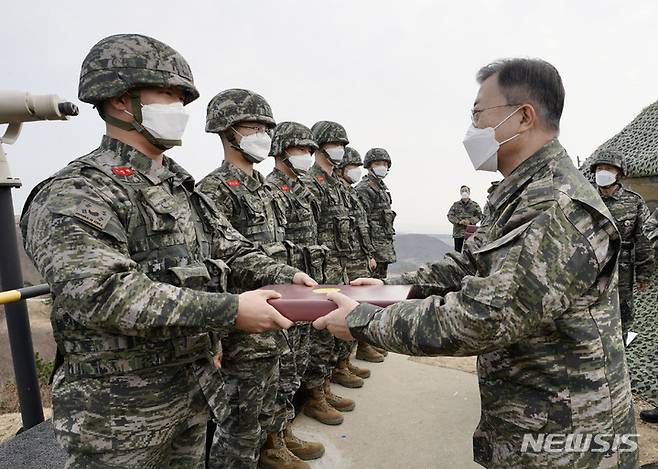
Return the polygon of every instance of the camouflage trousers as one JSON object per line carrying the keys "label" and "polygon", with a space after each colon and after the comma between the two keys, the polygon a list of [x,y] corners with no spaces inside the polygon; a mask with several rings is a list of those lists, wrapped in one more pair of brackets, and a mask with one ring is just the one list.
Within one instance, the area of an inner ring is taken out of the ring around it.
{"label": "camouflage trousers", "polygon": [[279,355],[262,357],[251,360],[226,361],[222,362],[228,411],[226,417],[219,422],[214,436],[209,458],[209,469],[255,469],[258,463],[261,447],[264,442],[267,432],[272,427],[275,408],[279,375]]}
{"label": "camouflage trousers", "polygon": [[207,359],[203,363],[182,365],[107,376],[76,378],[66,377],[62,366],[55,374],[53,385],[53,425],[57,440],[67,453],[66,468],[124,468],[157,469],[165,467],[204,468],[206,423],[210,416],[210,408],[199,381],[199,371],[206,366],[212,367]]}
{"label": "camouflage trousers", "polygon": [[275,407],[274,420],[271,428],[267,433],[276,433],[282,431],[288,423],[294,419],[295,413],[293,402],[294,395],[300,387],[302,379],[306,370],[309,359],[309,348],[311,323],[307,322],[299,322],[292,326],[288,331],[288,336],[291,348],[292,349],[281,355],[280,360],[280,366],[278,390]]}
{"label": "camouflage trousers", "polygon": [[633,295],[634,279],[634,273],[633,266],[628,264],[620,263],[618,268],[619,270],[619,285],[618,283],[620,309],[622,325],[622,332],[624,335],[631,329],[634,317]]}
{"label": "camouflage trousers", "polygon": [[[363,255],[358,255],[360,256],[349,257],[344,261],[346,273],[349,281],[359,278],[372,277],[372,272],[369,266],[369,258]],[[332,369],[336,366],[338,362],[348,359],[356,346],[356,341],[344,341],[340,339],[335,339],[334,349],[332,355]]]}

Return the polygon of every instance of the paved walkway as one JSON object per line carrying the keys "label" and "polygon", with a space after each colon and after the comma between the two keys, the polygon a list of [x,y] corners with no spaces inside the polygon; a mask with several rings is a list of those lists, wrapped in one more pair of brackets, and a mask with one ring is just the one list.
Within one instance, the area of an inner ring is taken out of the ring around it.
{"label": "paved walkway", "polygon": [[337,426],[326,426],[302,415],[297,418],[295,432],[300,436],[322,442],[327,450],[326,456],[310,463],[313,469],[347,469],[351,468],[384,469],[461,469],[482,468],[472,461],[472,434],[479,419],[480,410],[477,378],[475,374],[410,361],[406,356],[390,354],[383,364],[370,364],[356,360],[357,365],[368,366],[372,371],[372,375],[361,389],[348,389],[332,384],[334,392],[356,400],[356,410],[345,414],[344,424]]}

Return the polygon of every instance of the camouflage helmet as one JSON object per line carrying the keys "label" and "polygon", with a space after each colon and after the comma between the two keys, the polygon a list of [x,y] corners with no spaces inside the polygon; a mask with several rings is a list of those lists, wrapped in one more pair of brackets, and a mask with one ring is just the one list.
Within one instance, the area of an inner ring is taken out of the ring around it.
{"label": "camouflage helmet", "polygon": [[231,89],[220,92],[209,103],[207,108],[206,127],[206,132],[213,133],[219,133],[225,131],[238,122],[247,121],[254,121],[262,123],[271,128],[276,125],[270,105],[267,102],[262,96],[252,91],[244,89]]}
{"label": "camouflage helmet", "polygon": [[363,166],[362,160],[360,155],[357,150],[351,147],[345,146],[345,153],[343,158],[339,164],[338,163],[336,167],[340,169],[344,168],[349,165]]}
{"label": "camouflage helmet", "polygon": [[621,172],[621,176],[625,176],[627,173],[627,167],[624,155],[620,151],[613,149],[603,149],[597,151],[593,156],[590,165],[590,171],[594,173],[598,164],[607,164],[618,168]]}
{"label": "camouflage helmet", "polygon": [[275,156],[282,155],[287,148],[298,146],[311,147],[311,154],[319,148],[313,139],[312,131],[300,123],[292,122],[280,122],[275,128],[273,132],[270,156]]}
{"label": "camouflage helmet", "polygon": [[369,168],[372,163],[376,161],[383,161],[387,162],[389,167],[390,167],[392,163],[390,156],[386,150],[382,148],[372,148],[366,153],[364,163],[365,168]]}
{"label": "camouflage helmet", "polygon": [[118,96],[127,91],[142,87],[179,87],[184,93],[186,104],[198,98],[199,93],[194,84],[192,73],[188,64],[181,54],[166,44],[147,36],[136,34],[120,34],[104,38],[93,46],[85,58],[81,67],[78,96],[81,101],[96,105],[107,99]]}
{"label": "camouflage helmet", "polygon": [[345,128],[341,125],[335,122],[329,121],[319,121],[313,125],[311,130],[313,134],[314,139],[318,146],[321,146],[328,143],[337,143],[345,145],[349,144],[349,142]]}

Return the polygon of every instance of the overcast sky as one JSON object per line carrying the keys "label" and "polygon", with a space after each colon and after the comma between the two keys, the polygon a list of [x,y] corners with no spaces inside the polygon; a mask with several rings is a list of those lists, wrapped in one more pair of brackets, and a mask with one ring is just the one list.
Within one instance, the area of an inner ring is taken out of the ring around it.
{"label": "overcast sky", "polygon": [[[188,106],[191,116],[182,147],[168,152],[199,180],[223,159],[218,137],[204,132],[206,103],[221,90],[236,87],[249,88],[263,95],[271,103],[276,121],[295,120],[310,126],[318,120],[335,120],[345,125],[352,146],[363,156],[370,147],[386,147],[394,162],[386,181],[393,193],[398,232],[450,233],[446,212],[459,195],[460,184],[471,185],[473,198],[482,205],[490,182],[502,176],[474,171],[461,144],[477,89],[474,76],[479,67],[498,58],[516,56],[541,57],[558,67],[567,92],[560,139],[573,158],[587,156],[658,97],[655,27],[658,16],[658,1],[538,1],[336,0],[164,1],[23,1],[4,4],[0,34],[2,42],[0,89],[58,94],[80,105],[80,115],[68,122],[27,123],[17,144],[5,146],[13,176],[22,178],[23,187],[13,192],[17,214],[32,187],[70,161],[96,148],[105,126],[91,106],[76,101],[80,64],[91,46],[105,36],[118,33],[142,33],[164,41],[182,53],[189,62],[202,97]],[[269,159],[257,168],[266,175],[274,164]]]}

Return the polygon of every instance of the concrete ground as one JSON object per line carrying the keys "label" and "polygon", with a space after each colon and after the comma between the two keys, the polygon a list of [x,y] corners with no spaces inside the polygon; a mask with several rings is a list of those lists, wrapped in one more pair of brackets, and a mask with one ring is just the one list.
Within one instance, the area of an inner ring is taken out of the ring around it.
{"label": "concrete ground", "polygon": [[331,388],[337,394],[356,400],[356,410],[344,414],[345,422],[338,426],[327,426],[300,414],[295,423],[295,433],[300,437],[322,442],[327,451],[324,457],[309,463],[313,469],[360,468],[395,469],[482,468],[472,461],[472,448],[471,435],[479,420],[480,408],[476,374],[416,362],[403,355],[390,354],[384,363],[374,364],[353,360],[356,365],[370,367],[372,375],[361,389],[347,389],[335,384]]}

